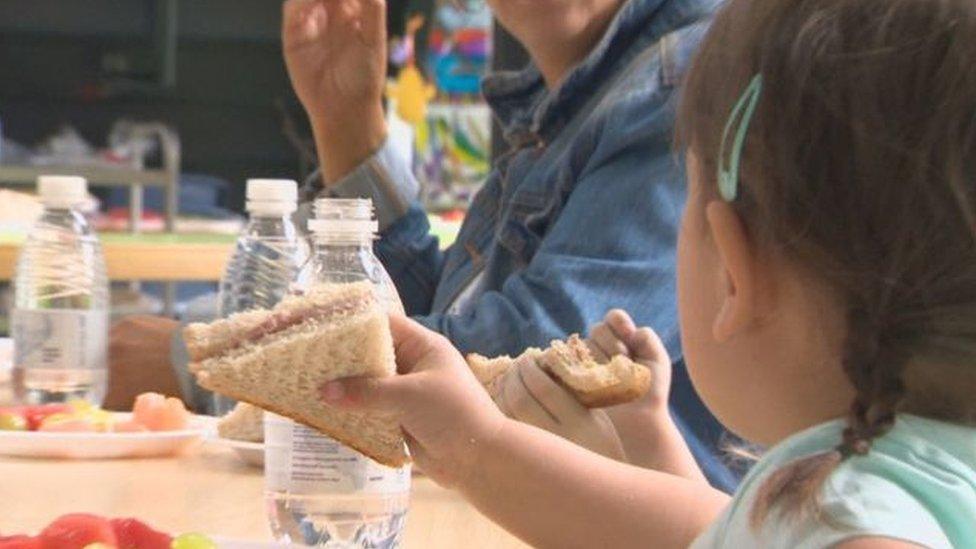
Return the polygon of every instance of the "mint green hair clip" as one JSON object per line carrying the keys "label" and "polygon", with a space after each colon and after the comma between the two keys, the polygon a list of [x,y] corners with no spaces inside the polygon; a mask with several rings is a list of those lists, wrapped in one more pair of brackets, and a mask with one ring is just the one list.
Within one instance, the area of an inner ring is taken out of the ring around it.
{"label": "mint green hair clip", "polygon": [[[742,151],[751,120],[758,104],[762,92],[763,80],[761,74],[756,74],[734,107],[724,128],[719,154],[718,171],[717,177],[719,191],[722,198],[729,202],[733,201],[737,198],[740,166]],[[731,149],[728,145],[729,137],[737,123]]]}

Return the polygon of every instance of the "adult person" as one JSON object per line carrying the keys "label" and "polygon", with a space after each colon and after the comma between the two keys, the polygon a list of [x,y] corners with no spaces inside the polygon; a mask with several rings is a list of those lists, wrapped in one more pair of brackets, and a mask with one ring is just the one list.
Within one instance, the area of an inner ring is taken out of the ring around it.
{"label": "adult person", "polygon": [[[472,202],[456,243],[443,253],[417,200],[418,186],[408,166],[388,141],[382,102],[386,65],[385,6],[383,0],[289,0],[284,4],[283,47],[292,83],[310,118],[323,171],[307,196],[370,197],[376,207],[381,234],[375,250],[394,279],[408,314],[448,338],[459,350],[487,355],[512,354],[591,327],[613,306],[630,311],[636,323],[654,328],[672,356],[681,357],[675,300],[675,239],[685,195],[683,174],[671,151],[676,86],[718,0],[488,0],[499,22],[526,47],[533,62],[523,72],[488,75],[483,92],[512,149],[496,161],[484,186]],[[548,389],[512,391],[503,408],[518,419],[543,426],[604,454],[637,461],[653,452],[655,430],[641,420],[656,395],[613,410],[592,412],[567,405],[562,391],[552,382]],[[682,367],[674,372],[670,410],[712,485],[730,491],[736,479],[716,456],[715,442],[721,430],[696,396]],[[602,329],[608,348],[626,342],[622,318],[608,318]]]}

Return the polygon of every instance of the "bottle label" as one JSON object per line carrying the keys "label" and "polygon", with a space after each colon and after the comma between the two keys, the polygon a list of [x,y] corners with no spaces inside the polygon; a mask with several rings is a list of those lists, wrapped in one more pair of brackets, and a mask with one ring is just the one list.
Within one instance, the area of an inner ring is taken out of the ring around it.
{"label": "bottle label", "polygon": [[12,315],[11,332],[14,340],[15,354],[15,365],[25,369],[50,369],[54,370],[77,369],[105,369],[107,365],[108,325],[108,312],[103,310],[78,311],[74,310],[33,310],[15,309]]}
{"label": "bottle label", "polygon": [[302,494],[390,494],[407,492],[410,488],[410,467],[392,468],[384,466],[308,427],[268,414],[265,420],[265,467],[266,487],[268,491]]}

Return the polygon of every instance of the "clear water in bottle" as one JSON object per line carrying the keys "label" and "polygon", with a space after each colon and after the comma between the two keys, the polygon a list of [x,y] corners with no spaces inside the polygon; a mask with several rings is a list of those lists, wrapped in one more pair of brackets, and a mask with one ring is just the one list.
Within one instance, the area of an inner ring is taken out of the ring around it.
{"label": "clear water in bottle", "polygon": [[[297,206],[297,186],[296,181],[253,179],[247,182],[247,210],[250,217],[249,222],[238,237],[235,250],[221,280],[219,294],[219,314],[223,317],[239,312],[257,308],[271,308],[286,295],[308,256],[308,242],[293,222],[292,216]],[[235,404],[234,400],[218,395],[214,395],[214,414],[221,415],[227,413]]]}
{"label": "clear water in bottle", "polygon": [[[392,468],[383,466],[315,431],[270,413],[265,415],[265,460],[266,504],[270,526],[277,541],[336,549],[385,549],[399,546],[408,508],[410,485],[410,467]],[[373,283],[379,297],[392,310],[403,311],[392,281],[371,249],[377,225],[372,218],[372,205],[369,200],[325,199],[316,202],[316,219],[308,222],[313,242],[312,257],[299,276],[298,287],[319,283],[341,283],[368,280]]]}
{"label": "clear water in bottle", "polygon": [[107,389],[107,351],[109,292],[104,260],[97,236],[77,207],[87,200],[87,182],[81,177],[45,176],[38,179],[39,190],[45,209],[28,236],[18,259],[14,281],[14,307],[11,325],[15,348],[14,389],[17,399],[25,403],[47,403],[81,399],[100,405]]}
{"label": "clear water in bottle", "polygon": [[409,502],[410,467],[391,468],[381,465],[312,429],[270,413],[265,414],[265,469],[268,513],[271,528],[277,541],[333,549],[365,548],[376,549],[391,549],[399,546]]}

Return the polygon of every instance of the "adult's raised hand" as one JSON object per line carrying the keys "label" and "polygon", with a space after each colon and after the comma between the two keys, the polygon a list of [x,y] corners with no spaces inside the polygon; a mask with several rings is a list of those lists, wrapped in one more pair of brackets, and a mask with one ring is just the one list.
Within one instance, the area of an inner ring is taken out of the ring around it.
{"label": "adult's raised hand", "polygon": [[326,184],[334,182],[356,167],[381,145],[386,133],[382,104],[387,62],[386,7],[384,0],[289,0],[284,3],[282,37],[284,56],[293,87],[310,118],[315,135]]}

